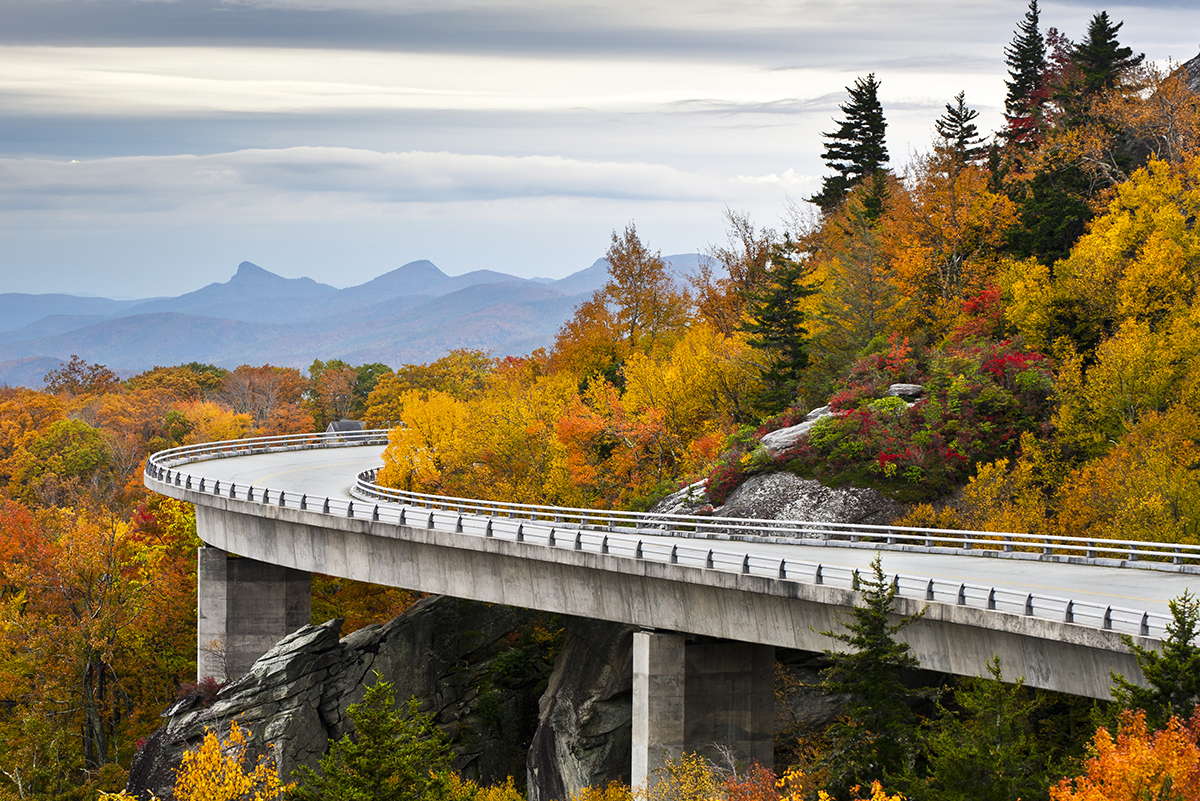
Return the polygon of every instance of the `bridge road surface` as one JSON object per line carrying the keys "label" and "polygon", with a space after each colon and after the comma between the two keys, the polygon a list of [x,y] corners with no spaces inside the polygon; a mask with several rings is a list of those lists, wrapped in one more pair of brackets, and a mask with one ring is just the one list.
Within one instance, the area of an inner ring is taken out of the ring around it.
{"label": "bridge road surface", "polygon": [[[1169,615],[1168,601],[1188,590],[1200,595],[1200,575],[1139,568],[1125,568],[1020,559],[906,551],[883,549],[882,564],[888,575],[989,585],[1022,593],[1032,593]],[[353,499],[350,493],[358,473],[381,465],[384,446],[359,446],[259,454],[209,460],[179,467],[185,472],[239,485],[285,491],[289,495],[305,493],[310,497]],[[866,570],[878,551],[874,548],[825,546],[816,541],[797,540],[795,544],[708,540],[703,547],[745,554]],[[641,533],[636,536],[649,543],[655,540],[694,544],[699,541]]]}

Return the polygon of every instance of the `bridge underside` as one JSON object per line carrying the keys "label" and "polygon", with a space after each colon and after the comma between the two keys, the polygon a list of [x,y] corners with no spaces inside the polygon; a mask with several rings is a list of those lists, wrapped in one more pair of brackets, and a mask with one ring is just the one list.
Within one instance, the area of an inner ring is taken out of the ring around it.
{"label": "bridge underside", "polygon": [[[314,572],[442,595],[630,624],[644,629],[635,638],[634,779],[643,779],[663,757],[722,743],[734,745],[740,757],[770,765],[773,724],[773,667],[775,646],[815,652],[840,646],[819,632],[837,629],[859,594],[834,587],[598,554],[353,518],[333,518],[288,508],[265,507],[250,516],[216,498],[197,507],[198,534],[206,544],[246,558],[226,560],[223,572],[215,555],[200,558],[200,665],[214,664],[204,649],[223,640],[229,674],[242,672],[277,639],[308,622],[307,575]],[[1115,632],[945,603],[928,603],[925,617],[908,627],[904,635],[924,669],[960,675],[984,675],[987,661],[999,654],[1008,677],[1024,676],[1027,685],[1098,698],[1109,698],[1112,670],[1140,679],[1140,671]],[[897,598],[897,613],[910,614],[921,608],[914,600]],[[687,644],[684,635],[700,635],[707,644]]]}

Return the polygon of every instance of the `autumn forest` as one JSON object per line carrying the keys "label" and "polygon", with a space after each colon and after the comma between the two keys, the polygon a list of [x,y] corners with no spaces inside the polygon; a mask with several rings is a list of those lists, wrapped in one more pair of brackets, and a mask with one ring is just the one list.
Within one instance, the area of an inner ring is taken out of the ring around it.
{"label": "autumn forest", "polygon": [[[90,798],[122,788],[133,754],[167,707],[195,680],[197,539],[193,509],[142,487],[146,456],[169,446],[252,436],[310,432],[347,417],[392,430],[380,482],[415,491],[567,506],[644,510],[683,486],[706,479],[709,510],[751,475],[783,470],[833,486],[870,486],[904,505],[904,525],[1200,543],[1200,227],[1200,103],[1196,70],[1150,64],[1119,39],[1121,23],[1100,12],[1084,32],[1043,31],[1034,0],[1009,45],[1005,124],[989,138],[964,93],[948,99],[925,151],[898,165],[887,151],[886,112],[876,93],[886,75],[865,75],[852,85],[824,145],[828,174],[819,193],[782,211],[776,229],[727,208],[728,242],[709,248],[698,272],[680,280],[630,221],[612,231],[607,284],[578,307],[549,348],[516,357],[458,349],[426,365],[352,365],[320,353],[307,371],[271,366],[189,364],[154,368],[122,380],[104,366],[74,359],[46,376],[45,389],[0,388],[0,798]],[[1170,670],[1159,695],[1125,691],[1123,712],[1026,691],[996,665],[992,681],[963,682],[937,696],[899,685],[888,698],[847,706],[849,718],[822,732],[790,732],[779,774],[726,772],[685,759],[662,786],[676,797],[774,801],[781,798],[1053,799],[1200,798],[1195,682],[1169,697]],[[346,617],[344,632],[400,614],[413,600],[404,591],[315,577],[313,621]],[[833,412],[790,448],[769,452],[760,439],[827,404]],[[1196,666],[1194,600],[1180,602],[1179,657]],[[424,797],[483,798],[484,789],[434,783]],[[922,401],[911,405],[886,393],[897,382],[923,385]],[[855,699],[864,689],[835,670],[825,679]],[[618,801],[628,790],[596,787],[588,801]],[[879,622],[869,607],[856,621],[864,633]],[[873,595],[886,621],[886,583]],[[968,776],[966,761],[993,772]]]}

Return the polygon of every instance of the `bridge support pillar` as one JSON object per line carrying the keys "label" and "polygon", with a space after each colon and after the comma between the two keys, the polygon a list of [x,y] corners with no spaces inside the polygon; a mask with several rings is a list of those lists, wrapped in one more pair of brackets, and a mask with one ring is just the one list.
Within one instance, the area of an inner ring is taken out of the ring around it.
{"label": "bridge support pillar", "polygon": [[723,758],[718,747],[729,747],[739,761],[753,761],[769,768],[773,766],[774,706],[774,647],[739,642],[704,640],[689,642],[685,635],[643,631],[634,633],[633,660],[633,722],[632,781],[635,786],[646,785],[666,758],[677,759],[685,752],[696,752],[715,760]]}
{"label": "bridge support pillar", "polygon": [[213,676],[219,679],[235,678],[246,673],[256,660],[286,635],[311,622],[311,573],[231,555],[220,549],[206,546],[198,550],[198,578],[197,677]]}

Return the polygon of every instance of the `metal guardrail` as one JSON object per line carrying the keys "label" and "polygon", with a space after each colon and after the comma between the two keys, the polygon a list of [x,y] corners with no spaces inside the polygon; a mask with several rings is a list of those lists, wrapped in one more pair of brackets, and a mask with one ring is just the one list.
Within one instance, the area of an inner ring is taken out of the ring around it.
{"label": "metal guardrail", "polygon": [[[956,552],[1014,554],[1021,548],[1044,557],[1056,550],[1093,560],[1100,553],[1169,560],[1172,565],[1200,560],[1200,547],[1157,543],[1042,537],[1009,533],[655,514],[485,501],[402,491],[375,485],[376,469],[359,473],[353,492],[357,500],[295,493],[280,489],[224,482],[177,469],[198,461],[266,453],[387,443],[387,429],[352,432],[276,436],[201,444],[162,451],[148,458],[145,474],[147,485],[164,484],[245,502],[489,538],[822,585],[858,589],[859,570],[814,561],[774,557],[695,542],[760,540],[810,544],[857,543],[917,549],[951,548]],[[988,585],[894,574],[891,582],[901,597],[954,604],[1061,621],[1161,639],[1171,619],[1168,615]]]}

